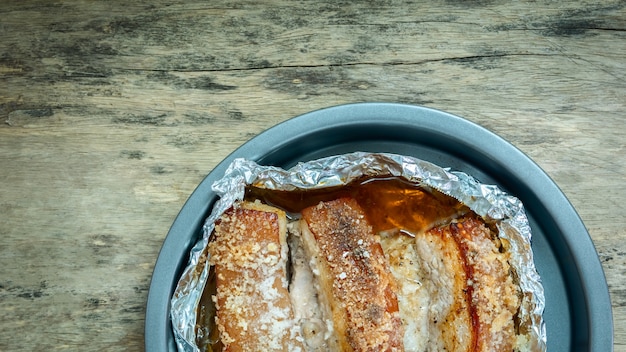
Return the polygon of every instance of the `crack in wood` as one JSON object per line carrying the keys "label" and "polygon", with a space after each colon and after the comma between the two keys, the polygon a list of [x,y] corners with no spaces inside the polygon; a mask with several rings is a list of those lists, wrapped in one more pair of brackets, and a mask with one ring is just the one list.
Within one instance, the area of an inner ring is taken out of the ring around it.
{"label": "crack in wood", "polygon": [[276,69],[303,68],[325,68],[367,66],[412,66],[438,62],[461,61],[511,57],[539,57],[562,56],[558,54],[524,53],[500,53],[502,54],[473,55],[454,57],[449,57],[416,61],[370,62],[366,61],[337,63],[309,64],[308,65],[300,64],[289,65],[289,64],[226,68],[206,69],[194,69],[190,70],[184,69],[169,69],[147,68],[127,68],[117,67],[111,69],[115,70],[133,72],[150,72],[165,73],[169,72],[192,73],[215,72],[231,72],[269,70]]}

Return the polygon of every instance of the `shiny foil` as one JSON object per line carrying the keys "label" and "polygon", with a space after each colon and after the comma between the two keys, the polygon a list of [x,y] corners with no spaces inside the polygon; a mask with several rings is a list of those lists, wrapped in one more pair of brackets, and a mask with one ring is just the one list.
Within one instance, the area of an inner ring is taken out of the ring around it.
{"label": "shiny foil", "polygon": [[235,159],[225,173],[224,177],[214,183],[212,189],[219,197],[204,225],[202,238],[191,249],[189,262],[180,279],[171,300],[171,320],[177,346],[180,352],[200,351],[196,345],[196,321],[198,305],[208,277],[209,269],[206,258],[202,258],[214,227],[215,222],[235,201],[242,200],[247,186],[286,191],[300,189],[307,190],[344,185],[364,176],[396,176],[421,185],[433,188],[460,201],[486,220],[496,222],[500,237],[509,241],[511,245],[511,265],[519,277],[523,294],[520,318],[521,325],[529,327],[532,343],[529,347],[533,351],[546,351],[545,325],[542,316],[545,305],[544,293],[540,278],[535,268],[531,246],[531,231],[524,208],[520,200],[500,190],[497,186],[482,184],[467,174],[449,170],[416,158],[386,153],[369,153],[357,152],[300,163],[288,170],[275,167],[259,165],[252,161],[243,159]]}

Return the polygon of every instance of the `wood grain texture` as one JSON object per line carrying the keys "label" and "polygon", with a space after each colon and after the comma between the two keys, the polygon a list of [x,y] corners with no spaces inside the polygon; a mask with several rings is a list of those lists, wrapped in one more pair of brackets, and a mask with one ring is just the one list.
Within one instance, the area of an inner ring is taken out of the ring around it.
{"label": "wood grain texture", "polygon": [[142,350],[145,306],[153,265],[171,223],[193,189],[216,164],[245,141],[283,120],[316,109],[348,102],[385,101],[423,105],[463,116],[501,135],[530,156],[555,180],[576,208],[588,228],[606,272],[614,310],[616,351],[626,349],[626,189],[625,97],[626,93],[626,5],[622,0],[592,1],[371,1],[364,4],[351,1],[134,1],[4,1],[0,9],[0,268],[0,350]]}

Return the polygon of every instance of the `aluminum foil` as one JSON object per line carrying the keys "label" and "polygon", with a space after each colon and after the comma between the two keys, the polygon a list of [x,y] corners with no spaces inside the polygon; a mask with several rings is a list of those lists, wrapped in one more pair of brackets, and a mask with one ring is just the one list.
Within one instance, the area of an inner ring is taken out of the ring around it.
{"label": "aluminum foil", "polygon": [[209,267],[203,254],[214,228],[214,223],[235,201],[242,200],[247,186],[286,191],[299,189],[308,190],[344,185],[364,176],[396,176],[421,185],[433,188],[460,201],[486,220],[496,222],[500,238],[506,239],[511,245],[511,265],[518,274],[523,295],[520,316],[521,325],[530,327],[529,334],[533,342],[528,349],[532,351],[546,351],[546,330],[542,316],[545,305],[544,293],[540,278],[535,268],[531,246],[531,231],[523,205],[520,200],[500,190],[497,186],[482,184],[467,174],[450,170],[416,158],[386,153],[372,153],[356,152],[300,163],[288,170],[270,166],[263,166],[247,159],[235,159],[225,173],[224,177],[214,183],[212,189],[219,197],[204,225],[202,237],[191,250],[189,262],[181,277],[171,300],[171,319],[177,346],[180,352],[200,351],[196,345],[196,324],[197,310],[209,272]]}

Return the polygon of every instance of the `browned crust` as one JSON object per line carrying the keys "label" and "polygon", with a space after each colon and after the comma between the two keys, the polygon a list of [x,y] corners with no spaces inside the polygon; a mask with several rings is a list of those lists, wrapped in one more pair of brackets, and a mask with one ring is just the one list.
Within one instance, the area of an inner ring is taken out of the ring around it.
{"label": "browned crust", "polygon": [[286,265],[287,258],[286,239],[286,218],[284,212],[265,205],[250,203],[241,203],[227,211],[216,224],[214,235],[215,239],[209,244],[210,262],[215,268],[217,293],[213,299],[217,308],[216,322],[225,351],[250,351],[293,350],[301,345],[298,339],[299,330],[293,323],[293,313],[287,288]]}
{"label": "browned crust", "polygon": [[396,285],[381,247],[365,217],[364,213],[355,200],[347,197],[333,201],[322,202],[315,206],[302,210],[303,237],[313,237],[303,239],[319,269],[317,277],[322,293],[329,305],[340,351],[402,351],[403,331],[399,315],[396,293]]}
{"label": "browned crust", "polygon": [[472,351],[512,351],[515,341],[515,334],[514,316],[518,310],[520,304],[518,287],[513,281],[508,261],[509,253],[499,251],[496,239],[492,237],[492,233],[480,219],[468,217],[457,222],[450,224],[445,231],[449,232],[456,241],[464,261],[465,272],[467,277],[467,295],[471,301],[470,310],[472,318],[473,334]]}

